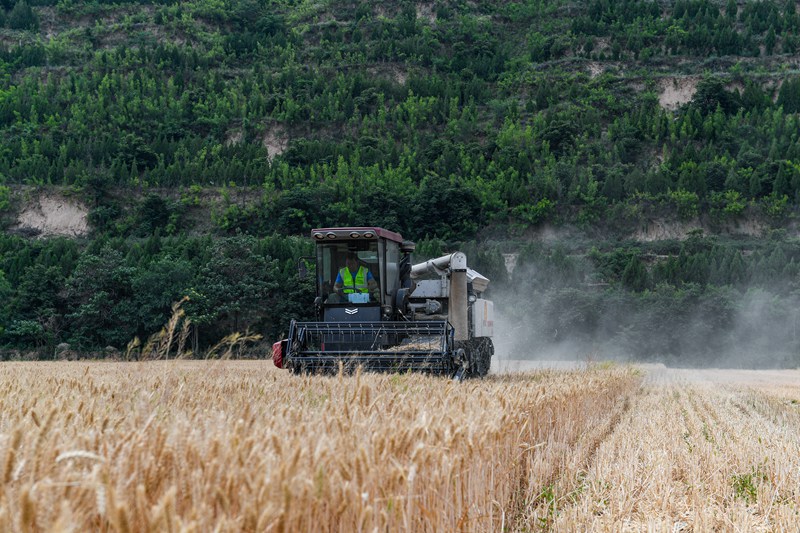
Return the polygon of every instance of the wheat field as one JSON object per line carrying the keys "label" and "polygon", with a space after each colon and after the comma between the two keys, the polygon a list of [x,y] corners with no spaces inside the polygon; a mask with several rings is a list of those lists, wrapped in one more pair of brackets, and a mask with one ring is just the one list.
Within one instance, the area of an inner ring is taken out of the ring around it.
{"label": "wheat field", "polygon": [[417,375],[293,376],[262,361],[159,361],[144,363],[3,363],[0,375],[0,457],[1,463],[0,531],[498,531],[621,531],[796,530],[800,517],[800,373],[703,373],[599,364],[579,369],[503,373],[463,383]]}

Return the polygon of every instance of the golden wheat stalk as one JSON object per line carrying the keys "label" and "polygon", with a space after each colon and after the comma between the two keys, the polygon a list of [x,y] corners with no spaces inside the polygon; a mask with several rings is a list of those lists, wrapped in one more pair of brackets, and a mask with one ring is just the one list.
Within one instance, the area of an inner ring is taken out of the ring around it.
{"label": "golden wheat stalk", "polygon": [[3,460],[3,488],[0,492],[0,531],[138,531],[469,530],[707,530],[737,528],[744,530],[793,530],[800,501],[800,409],[800,372],[788,371],[783,382],[775,372],[767,381],[741,386],[707,386],[693,373],[672,373],[679,378],[662,381],[625,367],[597,364],[583,370],[507,374],[461,383],[424,375],[381,375],[295,376],[274,368],[270,362],[226,360],[254,336],[240,333],[219,346],[214,361],[183,360],[140,363],[30,363],[5,365],[0,376],[1,395],[18,408],[0,410],[0,448]]}

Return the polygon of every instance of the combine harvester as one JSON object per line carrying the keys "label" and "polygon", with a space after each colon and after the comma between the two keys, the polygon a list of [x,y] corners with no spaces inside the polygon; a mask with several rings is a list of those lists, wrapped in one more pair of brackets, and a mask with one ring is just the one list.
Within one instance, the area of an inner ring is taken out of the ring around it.
{"label": "combine harvester", "polygon": [[[296,373],[315,372],[337,372],[341,365],[346,369],[360,367],[373,371],[402,372],[409,371],[451,375],[458,379],[488,374],[493,353],[493,303],[481,297],[490,280],[468,267],[465,254],[458,252],[413,265],[410,256],[416,246],[393,231],[373,227],[314,229],[311,236],[316,242],[316,272],[317,294],[314,304],[318,318],[316,322],[291,322],[288,338],[273,344],[273,360],[276,366]],[[355,274],[347,274],[348,265]]]}

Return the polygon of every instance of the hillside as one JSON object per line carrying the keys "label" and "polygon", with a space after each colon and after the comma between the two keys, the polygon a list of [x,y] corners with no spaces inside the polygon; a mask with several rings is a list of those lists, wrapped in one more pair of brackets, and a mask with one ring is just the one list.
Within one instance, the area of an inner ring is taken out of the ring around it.
{"label": "hillside", "polygon": [[[603,215],[606,205],[645,196],[676,202],[669,192],[685,191],[701,208],[726,208],[738,201],[794,202],[799,183],[796,111],[800,108],[798,37],[800,22],[794,3],[681,1],[472,3],[224,2],[159,3],[64,3],[15,6],[4,14],[0,132],[4,142],[0,170],[8,184],[73,186],[95,202],[94,228],[104,230],[123,214],[124,206],[104,197],[109,189],[232,185],[264,188],[264,201],[230,214],[222,229],[298,233],[320,223],[375,223],[395,227],[412,237],[470,238],[486,224],[533,224],[557,215],[559,206],[575,206],[590,221]],[[379,197],[382,209],[370,209]]]}
{"label": "hillside", "polygon": [[[229,286],[191,300],[197,347],[210,343],[232,328],[252,327],[270,336],[279,333],[286,320],[263,310],[263,302],[287,298],[278,292],[309,245],[293,237],[321,225],[377,225],[396,229],[431,253],[458,246],[472,250],[476,265],[494,276],[498,296],[510,285],[501,254],[518,254],[534,277],[515,295],[537,309],[541,290],[548,305],[563,301],[552,291],[573,290],[592,300],[592,313],[615,300],[619,315],[611,333],[585,317],[565,325],[541,325],[540,337],[562,342],[553,331],[580,331],[581,351],[625,344],[624,354],[638,353],[653,316],[636,325],[627,321],[629,305],[649,307],[647,298],[665,298],[672,318],[709,297],[723,308],[721,350],[736,344],[734,330],[752,289],[778,297],[777,316],[792,308],[800,250],[794,219],[800,194],[800,14],[795,2],[630,1],[426,2],[291,2],[287,1],[91,2],[2,2],[0,27],[0,214],[8,232],[0,241],[1,345],[51,354],[62,340],[83,348],[122,347],[134,336],[152,335],[170,314],[170,303],[231,271],[210,262],[225,245],[234,258],[243,246],[255,263],[275,265],[246,288]],[[48,234],[45,212],[68,210],[80,220],[65,232],[70,239],[30,240]],[[579,265],[560,281],[541,286],[535,274],[563,256]],[[671,333],[665,340],[670,357],[709,357],[708,347],[675,347]],[[292,310],[304,310],[309,287],[293,279]],[[780,365],[792,360],[797,338],[781,343]],[[103,283],[92,264],[122,269]],[[552,316],[576,316],[565,312],[561,302]]]}

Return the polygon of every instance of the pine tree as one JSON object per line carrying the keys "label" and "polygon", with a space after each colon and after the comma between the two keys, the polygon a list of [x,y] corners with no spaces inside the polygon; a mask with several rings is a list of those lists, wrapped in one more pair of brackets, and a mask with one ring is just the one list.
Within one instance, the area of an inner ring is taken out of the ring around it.
{"label": "pine tree", "polygon": [[748,281],[747,270],[747,266],[742,256],[741,252],[737,250],[731,258],[728,269],[728,279],[731,285],[740,285],[745,283]]}
{"label": "pine tree", "polygon": [[26,2],[22,1],[16,3],[16,4],[9,14],[8,19],[9,26],[13,29],[36,31],[39,29],[39,20],[38,16]]}
{"label": "pine tree", "polygon": [[765,43],[765,51],[768,56],[773,54],[776,42],[776,34],[774,29],[771,25],[766,35],[764,43]]}
{"label": "pine tree", "polygon": [[632,255],[622,274],[621,281],[626,287],[634,291],[640,292],[647,288],[648,284],[648,273],[646,267],[637,255]]}
{"label": "pine tree", "polygon": [[791,195],[789,179],[787,175],[786,163],[779,164],[779,169],[773,185],[772,191],[776,196]]}
{"label": "pine tree", "polygon": [[610,200],[615,201],[623,200],[624,196],[623,182],[620,173],[617,169],[613,169],[606,177],[602,189],[602,195]]}

